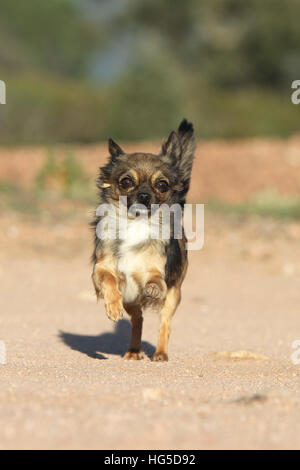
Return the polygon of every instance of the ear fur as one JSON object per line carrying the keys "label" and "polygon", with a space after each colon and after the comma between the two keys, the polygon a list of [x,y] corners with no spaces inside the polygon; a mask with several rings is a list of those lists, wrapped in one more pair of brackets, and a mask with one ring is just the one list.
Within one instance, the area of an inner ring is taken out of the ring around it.
{"label": "ear fur", "polygon": [[109,152],[111,157],[107,163],[104,167],[100,168],[100,172],[99,176],[97,180],[97,185],[99,189],[105,189],[110,187],[111,185],[109,181],[110,176],[113,169],[117,163],[119,157],[123,155],[125,155],[125,153],[119,145],[110,138],[108,141],[108,146]]}
{"label": "ear fur", "polygon": [[123,155],[124,155],[124,152],[119,145],[110,138],[108,141],[109,152],[112,158],[112,159],[116,159],[118,156]]}
{"label": "ear fur", "polygon": [[174,130],[169,136],[167,140],[165,140],[162,146],[162,149],[161,154],[172,163],[175,165],[176,163],[180,158],[181,152],[181,148],[179,139],[177,134]]}
{"label": "ear fur", "polygon": [[184,119],[181,123],[178,130],[178,134],[182,150],[180,162],[180,167],[183,174],[183,179],[189,183],[190,179],[196,146],[196,142],[195,140],[193,124]]}
{"label": "ear fur", "polygon": [[180,177],[186,193],[189,187],[192,167],[196,145],[193,125],[185,119],[180,124],[177,132],[173,131],[167,140],[163,143],[162,147],[161,156],[166,159],[168,163],[178,169],[180,173]]}

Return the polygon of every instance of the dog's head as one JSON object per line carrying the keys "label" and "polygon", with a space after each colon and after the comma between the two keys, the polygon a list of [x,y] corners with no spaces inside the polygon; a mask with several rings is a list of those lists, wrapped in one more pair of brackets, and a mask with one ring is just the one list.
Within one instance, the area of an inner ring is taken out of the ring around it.
{"label": "dog's head", "polygon": [[133,209],[133,213],[146,212],[150,213],[152,205],[166,204],[171,206],[176,203],[183,205],[189,188],[195,145],[193,125],[184,119],[177,132],[173,131],[163,144],[160,155],[144,153],[127,154],[110,138],[109,145],[110,159],[106,166],[101,168],[98,183],[103,201],[117,205],[121,196],[127,196],[127,209]]}

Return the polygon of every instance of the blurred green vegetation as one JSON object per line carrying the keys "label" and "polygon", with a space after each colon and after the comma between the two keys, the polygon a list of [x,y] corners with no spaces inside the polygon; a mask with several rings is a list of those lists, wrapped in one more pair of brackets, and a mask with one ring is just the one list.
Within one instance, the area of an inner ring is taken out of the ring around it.
{"label": "blurred green vegetation", "polygon": [[51,194],[58,195],[59,197],[76,199],[84,201],[92,201],[95,189],[93,183],[90,178],[87,177],[81,165],[75,157],[73,153],[69,151],[63,158],[57,158],[54,151],[50,150],[44,164],[37,175],[35,188],[40,194],[47,195]]}
{"label": "blurred green vegetation", "polygon": [[47,219],[49,218],[62,221],[66,218],[75,218],[78,216],[77,209],[86,209],[97,205],[97,196],[94,180],[86,175],[82,165],[70,150],[66,151],[65,155],[57,155],[54,149],[50,149],[47,153],[43,164],[36,177],[33,186],[26,189],[17,184],[5,181],[0,181],[0,212],[8,209],[18,213],[39,219]]}
{"label": "blurred green vegetation", "polygon": [[258,194],[247,203],[239,204],[231,204],[218,201],[211,201],[206,206],[208,210],[226,215],[249,216],[253,216],[268,217],[276,219],[293,220],[300,220],[300,198],[290,197],[280,195],[273,191],[270,191]]}
{"label": "blurred green vegetation", "polygon": [[299,131],[300,108],[291,104],[291,82],[300,78],[300,4],[299,0],[188,0],[184,2],[177,0],[114,0],[42,0],[0,0],[0,79],[7,83],[7,105],[0,105],[0,144],[16,144],[72,142],[91,142],[105,139],[109,136],[125,140],[161,138],[185,116],[194,121],[199,137],[208,138],[230,138],[250,136],[287,136]]}

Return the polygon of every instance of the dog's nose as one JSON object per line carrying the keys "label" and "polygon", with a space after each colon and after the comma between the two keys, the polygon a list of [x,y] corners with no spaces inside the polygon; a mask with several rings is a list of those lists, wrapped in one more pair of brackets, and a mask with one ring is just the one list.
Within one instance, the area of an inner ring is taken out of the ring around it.
{"label": "dog's nose", "polygon": [[137,198],[138,196],[138,202],[142,204],[147,206],[149,203],[151,199],[151,195],[149,193],[143,192],[139,192]]}

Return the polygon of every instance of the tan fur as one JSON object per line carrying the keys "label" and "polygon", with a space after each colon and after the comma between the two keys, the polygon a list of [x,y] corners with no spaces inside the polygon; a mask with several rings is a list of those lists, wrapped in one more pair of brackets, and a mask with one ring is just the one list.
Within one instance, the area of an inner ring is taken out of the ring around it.
{"label": "tan fur", "polygon": [[92,277],[97,295],[98,298],[103,298],[108,316],[111,320],[116,321],[120,320],[123,316],[124,307],[120,288],[122,277],[117,270],[115,259],[110,254],[105,256],[100,256],[95,265]]}
{"label": "tan fur", "polygon": [[[154,307],[160,312],[160,324],[158,344],[152,360],[157,361],[168,361],[168,346],[171,328],[171,320],[181,300],[181,286],[187,271],[186,239],[176,240],[173,233],[170,239],[149,240],[146,226],[132,215],[127,218],[132,219],[127,239],[105,240],[95,240],[93,281],[98,298],[103,298],[108,317],[115,322],[121,319],[125,310],[130,315],[132,326],[131,342],[125,359],[141,360],[143,356],[141,348],[143,317],[143,309],[149,306]],[[160,155],[139,153],[127,154],[113,140],[109,140],[110,159],[105,167],[101,168],[98,183],[100,191],[100,202],[111,203],[117,208],[120,196],[126,196],[131,205],[140,202],[138,198],[146,193],[152,204],[160,206],[166,204],[170,207],[175,203],[183,207],[189,186],[195,143],[192,124],[183,119],[177,132],[172,132],[169,137],[163,144]],[[93,224],[95,228],[100,219],[96,219]],[[151,218],[151,213],[146,211],[147,216]]]}
{"label": "tan fur", "polygon": [[142,328],[143,322],[142,309],[138,306],[130,305],[126,305],[126,309],[127,313],[131,316],[132,328],[132,332],[130,344],[129,349],[125,356],[125,359],[130,360],[130,359],[139,360],[143,358],[143,353],[141,352],[141,348]]}
{"label": "tan fur", "polygon": [[[184,266],[179,281],[177,285],[168,290],[164,278],[164,270],[165,258],[157,249],[154,245],[144,247],[134,255],[138,266],[147,266],[146,270],[140,269],[133,273],[133,277],[140,293],[139,300],[139,304],[126,304],[124,309],[121,290],[125,283],[124,276],[117,269],[117,264],[115,258],[111,255],[99,256],[94,268],[93,279],[98,296],[104,298],[105,305],[108,317],[113,321],[117,321],[123,317],[124,310],[131,316],[132,328],[132,335],[129,349],[124,359],[139,360],[143,358],[141,350],[141,342],[143,318],[141,305],[147,305],[147,294],[149,297],[149,304],[156,301],[160,306],[160,324],[158,345],[152,360],[155,361],[168,361],[168,346],[171,329],[171,320],[181,300],[181,285],[185,277],[187,268],[187,260]],[[180,247],[183,251],[185,240],[180,240]]]}
{"label": "tan fur", "polygon": [[158,345],[155,353],[153,357],[153,361],[164,361],[168,359],[168,346],[171,329],[171,321],[174,314],[180,302],[181,298],[180,287],[176,286],[177,287],[173,287],[168,291],[166,299],[161,311],[161,322],[160,326],[159,333]]}

